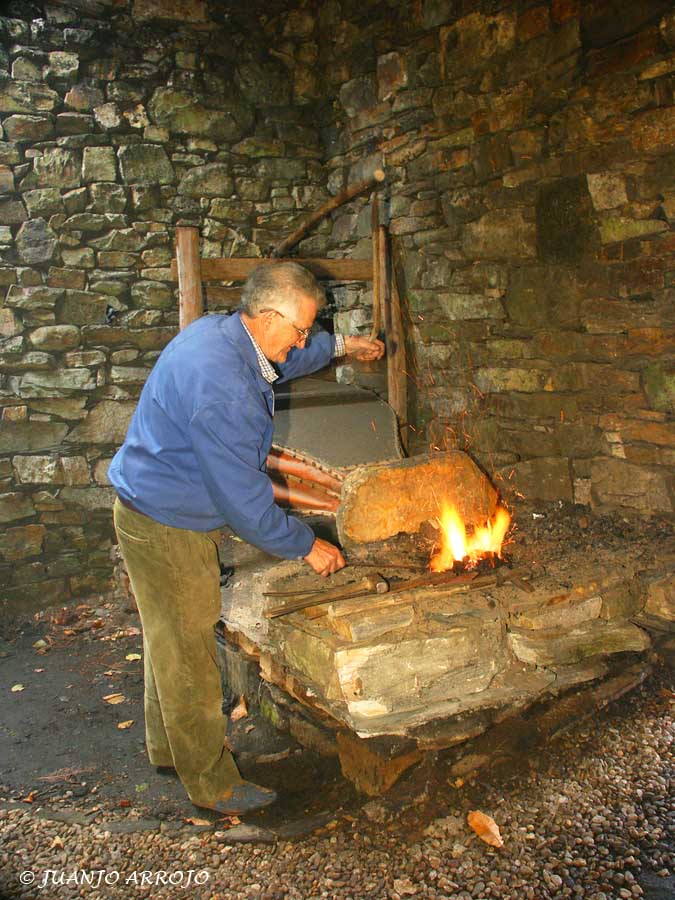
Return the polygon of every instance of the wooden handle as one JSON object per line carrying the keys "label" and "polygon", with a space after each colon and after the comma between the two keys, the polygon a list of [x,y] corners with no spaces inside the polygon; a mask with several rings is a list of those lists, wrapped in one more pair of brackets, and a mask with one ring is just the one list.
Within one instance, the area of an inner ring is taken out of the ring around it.
{"label": "wooden handle", "polygon": [[294,232],[275,247],[271,252],[271,257],[279,257],[301,240],[308,231],[332,211],[367,190],[375,183],[384,182],[385,174],[383,170],[377,168],[370,177],[349,186],[335,196],[324,203],[317,210],[306,217]]}

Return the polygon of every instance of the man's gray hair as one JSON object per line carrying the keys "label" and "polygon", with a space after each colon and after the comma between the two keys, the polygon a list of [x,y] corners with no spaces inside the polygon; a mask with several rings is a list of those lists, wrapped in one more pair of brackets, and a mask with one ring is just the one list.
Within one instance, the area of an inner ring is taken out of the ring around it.
{"label": "man's gray hair", "polygon": [[301,301],[306,298],[312,299],[320,310],[325,304],[325,293],[309,270],[294,262],[265,263],[258,266],[252,271],[243,286],[241,300],[241,309],[253,318],[265,309],[273,309],[281,312],[285,311],[293,315],[297,314]]}

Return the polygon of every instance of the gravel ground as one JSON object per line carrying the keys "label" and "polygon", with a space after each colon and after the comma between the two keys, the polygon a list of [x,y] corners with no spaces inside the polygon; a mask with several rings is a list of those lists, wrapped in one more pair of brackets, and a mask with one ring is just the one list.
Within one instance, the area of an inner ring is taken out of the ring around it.
{"label": "gravel ground", "polygon": [[[641,897],[651,900],[675,899],[675,821],[673,747],[675,701],[673,672],[661,669],[639,689],[592,722],[579,725],[508,773],[483,772],[477,781],[450,784],[442,762],[413,773],[391,797],[371,801],[347,814],[343,810],[320,830],[295,842],[228,844],[228,833],[213,828],[173,830],[181,823],[163,823],[164,831],[109,832],[93,824],[77,825],[38,819],[35,808],[9,804],[1,811],[0,888],[3,898],[104,898],[126,897],[179,898],[249,898],[303,900],[318,898],[449,898],[513,898],[533,900],[568,897],[595,900]],[[470,809],[480,809],[497,821],[505,844],[501,850],[488,846],[469,830],[465,818]],[[124,818],[134,812],[114,808],[105,811],[107,820],[118,819],[121,827],[143,827]]]}

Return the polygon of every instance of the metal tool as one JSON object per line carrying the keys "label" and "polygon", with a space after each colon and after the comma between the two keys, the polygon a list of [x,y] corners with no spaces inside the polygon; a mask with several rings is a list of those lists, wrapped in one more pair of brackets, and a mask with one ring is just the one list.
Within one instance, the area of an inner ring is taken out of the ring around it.
{"label": "metal tool", "polygon": [[273,607],[265,611],[265,618],[274,618],[310,607],[371,594],[380,594],[389,592],[389,582],[377,572],[376,576],[366,576],[358,582],[353,583],[351,587],[347,585],[309,596],[302,596],[294,603],[290,603],[277,607]]}

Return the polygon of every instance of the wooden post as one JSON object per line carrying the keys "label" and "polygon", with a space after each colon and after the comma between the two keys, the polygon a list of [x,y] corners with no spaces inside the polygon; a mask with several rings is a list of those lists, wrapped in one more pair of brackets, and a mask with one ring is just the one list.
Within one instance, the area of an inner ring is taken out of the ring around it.
{"label": "wooden post", "polygon": [[378,199],[374,191],[371,198],[371,225],[372,247],[373,285],[372,292],[373,314],[373,323],[370,335],[371,342],[377,338],[381,329],[381,282],[383,275],[381,268],[380,249],[379,250],[380,239]]}
{"label": "wooden post", "polygon": [[[390,256],[390,289],[385,300],[385,333],[387,357],[387,371],[388,401],[398,418],[400,440],[404,450],[407,450],[408,437],[407,420],[407,371],[405,338],[402,313],[395,268],[393,252]],[[388,237],[386,230],[381,240],[387,245]]]}
{"label": "wooden post", "polygon": [[199,253],[199,230],[195,227],[177,226],[176,231],[176,250],[179,291],[179,325],[180,331],[203,315],[204,310],[203,305],[201,275],[201,263]]}

